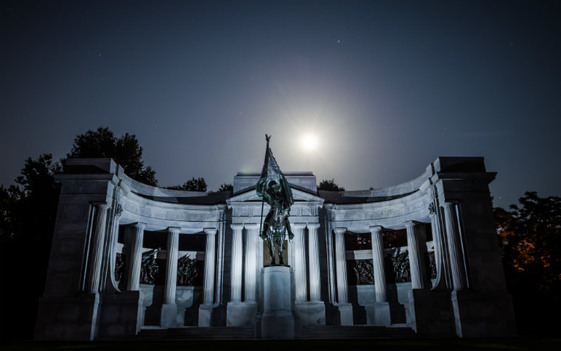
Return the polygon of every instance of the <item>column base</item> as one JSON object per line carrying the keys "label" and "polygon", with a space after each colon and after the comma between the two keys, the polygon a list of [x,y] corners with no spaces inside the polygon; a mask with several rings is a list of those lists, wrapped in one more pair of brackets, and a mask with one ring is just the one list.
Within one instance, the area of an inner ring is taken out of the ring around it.
{"label": "column base", "polygon": [[325,325],[326,323],[325,303],[321,301],[312,301],[308,302],[295,302],[295,312],[300,321],[300,326],[317,325]]}
{"label": "column base", "polygon": [[353,307],[351,303],[341,303],[338,305],[340,321],[340,325],[354,325],[353,316]]}
{"label": "column base", "polygon": [[199,306],[198,321],[198,326],[201,327],[210,327],[211,325],[211,321],[212,313],[214,306],[209,304],[210,305],[207,305],[203,304]]}
{"label": "column base", "polygon": [[163,304],[161,309],[160,326],[163,328],[169,328],[176,327],[178,326],[177,317],[177,305],[175,304]]}
{"label": "column base", "polygon": [[229,302],[227,305],[227,326],[236,326],[255,327],[257,311],[257,302]]}
{"label": "column base", "polygon": [[374,306],[374,325],[379,326],[391,326],[392,322],[391,315],[391,307],[389,302],[375,302],[373,308]]}

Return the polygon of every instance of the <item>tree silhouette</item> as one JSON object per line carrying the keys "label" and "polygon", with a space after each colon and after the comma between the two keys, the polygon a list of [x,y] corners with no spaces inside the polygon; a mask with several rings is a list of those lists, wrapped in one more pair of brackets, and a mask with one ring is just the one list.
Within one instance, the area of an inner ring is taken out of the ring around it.
{"label": "tree silhouette", "polygon": [[38,300],[43,291],[49,254],[56,215],[59,193],[59,187],[53,176],[61,171],[60,163],[54,162],[51,154],[44,154],[35,159],[28,158],[14,184],[7,188],[0,186],[0,251],[0,275],[5,285],[0,291],[0,338],[6,340],[29,339],[33,330]]}
{"label": "tree silhouette", "polygon": [[495,208],[494,212],[502,258],[509,289],[512,295],[519,329],[523,331],[544,334],[555,333],[561,325],[557,317],[561,310],[561,198],[556,196],[541,197],[535,192],[526,192],[525,196],[519,199],[519,205],[511,205],[508,210],[501,208]]}
{"label": "tree silhouette", "polygon": [[206,181],[202,178],[194,178],[194,177],[190,180],[186,181],[183,185],[179,185],[167,187],[168,189],[177,190],[193,191],[202,192],[206,192],[207,188],[207,186]]}
{"label": "tree silhouette", "polygon": [[334,179],[329,180],[325,180],[325,179],[321,181],[317,188],[318,190],[337,191],[345,191],[345,188],[343,187],[338,186],[334,181]]}
{"label": "tree silhouette", "polygon": [[122,167],[127,175],[140,182],[153,186],[157,186],[156,172],[149,166],[145,166],[143,160],[143,150],[135,136],[127,133],[123,136],[119,138],[115,137],[112,131],[105,127],[99,127],[96,131],[88,130],[86,133],[78,135],[74,140],[73,146],[71,150],[67,155],[68,158],[111,158]]}

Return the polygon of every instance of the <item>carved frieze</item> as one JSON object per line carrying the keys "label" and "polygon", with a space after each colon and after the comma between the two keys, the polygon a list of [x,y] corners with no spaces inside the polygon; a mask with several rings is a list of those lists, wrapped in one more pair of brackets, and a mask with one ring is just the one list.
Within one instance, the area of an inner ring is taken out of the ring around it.
{"label": "carved frieze", "polygon": [[156,261],[157,249],[153,249],[142,254],[142,260],[140,282],[142,284],[155,284],[155,282],[159,272],[159,267]]}
{"label": "carved frieze", "polygon": [[373,267],[372,260],[356,260],[353,268],[356,278],[356,285],[369,285],[374,284]]}
{"label": "carved frieze", "polygon": [[188,255],[184,255],[184,256],[178,259],[177,282],[177,286],[193,286],[195,279],[198,275],[197,266],[197,261],[195,258],[191,259]]}

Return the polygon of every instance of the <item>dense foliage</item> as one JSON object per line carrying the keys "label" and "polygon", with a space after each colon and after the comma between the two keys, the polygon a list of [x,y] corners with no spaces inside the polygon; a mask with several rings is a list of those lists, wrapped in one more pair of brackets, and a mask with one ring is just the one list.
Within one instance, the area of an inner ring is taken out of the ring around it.
{"label": "dense foliage", "polygon": [[535,192],[526,192],[524,197],[520,198],[518,205],[511,205],[509,209],[495,208],[494,212],[502,258],[509,290],[512,295],[519,329],[522,333],[539,334],[549,334],[556,333],[561,325],[558,316],[561,311],[561,198],[556,196],[541,197]]}
{"label": "dense foliage", "polygon": [[107,128],[101,127],[94,131],[88,130],[86,133],[78,135],[75,139],[72,149],[67,155],[68,158],[113,158],[115,162],[122,166],[126,174],[137,181],[153,186],[157,186],[156,172],[149,166],[145,166],[143,160],[143,150],[138,141],[135,135],[126,134],[119,138],[115,137],[112,131]]}
{"label": "dense foliage", "polygon": [[321,181],[317,188],[318,190],[335,191],[345,191],[345,188],[343,187],[338,186],[334,181],[334,179],[328,180],[325,179]]}

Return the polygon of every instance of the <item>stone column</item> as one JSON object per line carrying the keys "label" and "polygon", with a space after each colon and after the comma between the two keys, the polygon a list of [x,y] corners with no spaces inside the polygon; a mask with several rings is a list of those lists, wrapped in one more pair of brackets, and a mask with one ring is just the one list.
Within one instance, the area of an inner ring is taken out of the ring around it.
{"label": "stone column", "polygon": [[294,231],[295,242],[293,246],[294,250],[294,276],[295,280],[294,284],[295,288],[295,302],[302,302],[307,301],[307,287],[306,264],[306,251],[305,232],[306,224],[296,223],[292,225],[293,233]]}
{"label": "stone column", "polygon": [[231,228],[233,229],[232,243],[231,266],[231,302],[241,302],[242,288],[242,274],[243,240],[242,236],[243,224],[231,224]]}
{"label": "stone column", "polygon": [[127,283],[127,290],[132,291],[138,291],[139,289],[142,258],[143,236],[145,227],[145,223],[136,223],[132,225],[132,229],[135,231],[131,233],[130,243],[130,247],[127,274],[128,272]]}
{"label": "stone column", "polygon": [[216,243],[216,236],[217,230],[214,228],[205,228],[204,231],[206,235],[206,249],[205,253],[204,276],[204,299],[203,303],[206,305],[211,305],[214,301],[215,271]]}
{"label": "stone column", "polygon": [[205,228],[204,231],[206,235],[206,242],[204,272],[204,289],[203,304],[199,305],[198,327],[210,327],[214,300],[215,286],[216,262],[216,236],[217,230],[214,228]]}
{"label": "stone column", "polygon": [[321,290],[319,258],[318,239],[317,234],[317,230],[319,227],[319,223],[314,223],[312,224],[308,224],[308,233],[309,253],[308,251],[309,259],[309,271],[310,293],[310,301],[321,301]]}
{"label": "stone column", "polygon": [[453,285],[454,285],[454,290],[462,290],[467,288],[467,284],[463,262],[462,246],[458,226],[458,219],[456,213],[457,204],[450,202],[445,202],[442,206],[444,210],[444,214],[446,225],[446,233],[448,244],[448,250],[449,254]]}
{"label": "stone column", "polygon": [[164,292],[164,304],[162,305],[161,318],[161,327],[166,328],[172,327],[177,325],[177,313],[176,296],[177,274],[179,240],[179,234],[180,228],[176,227],[169,227],[168,231],[167,258],[166,273]]}
{"label": "stone column", "polygon": [[86,291],[90,293],[97,293],[99,288],[101,272],[101,267],[103,256],[103,249],[105,237],[108,205],[106,204],[97,204],[95,207],[95,223],[93,233],[90,244],[90,258],[86,283]]}
{"label": "stone column", "polygon": [[352,304],[348,302],[347,270],[346,261],[346,250],[344,240],[344,233],[346,232],[346,228],[339,228],[334,228],[335,238],[335,260],[338,303],[337,303],[339,311],[341,325],[353,325],[353,319]]}
{"label": "stone column", "polygon": [[[411,221],[405,223],[407,235],[408,253],[410,266],[412,289],[423,289],[427,288],[425,262],[424,257],[424,253],[426,250],[426,242],[423,233],[419,227],[418,223]],[[422,249],[424,245],[425,250]]]}
{"label": "stone column", "polygon": [[258,224],[245,224],[246,232],[245,269],[245,291],[244,302],[256,302],[257,282],[257,259],[258,253],[257,249],[258,239]]}
{"label": "stone column", "polygon": [[387,289],[384,264],[382,226],[370,226],[372,250],[373,262],[373,267],[375,290],[376,302],[387,302]]}
{"label": "stone column", "polygon": [[108,267],[109,273],[109,281],[113,290],[119,292],[118,285],[115,278],[116,258],[116,246],[118,239],[119,227],[120,219],[122,212],[122,207],[120,204],[116,204],[114,211],[113,218],[113,222],[109,236],[108,242],[109,244],[109,251],[108,249],[109,259]]}
{"label": "stone column", "polygon": [[375,325],[386,326],[391,326],[391,311],[387,296],[387,286],[385,274],[383,237],[382,228],[381,226],[370,226],[373,261],[373,269],[376,300],[374,304],[374,315],[373,322],[371,318],[369,322]]}
{"label": "stone column", "polygon": [[346,232],[346,228],[334,228],[335,236],[335,253],[336,265],[337,283],[338,303],[348,303],[347,283],[346,250],[344,240],[344,233]]}
{"label": "stone column", "polygon": [[430,203],[429,208],[433,240],[434,240],[436,272],[437,276],[434,284],[433,289],[448,289],[452,287],[449,281],[449,271],[446,257],[446,242],[440,229],[439,217],[437,213],[436,214],[437,209],[434,203]]}

